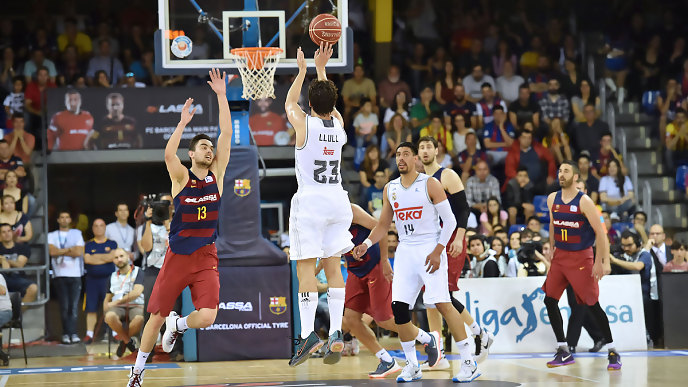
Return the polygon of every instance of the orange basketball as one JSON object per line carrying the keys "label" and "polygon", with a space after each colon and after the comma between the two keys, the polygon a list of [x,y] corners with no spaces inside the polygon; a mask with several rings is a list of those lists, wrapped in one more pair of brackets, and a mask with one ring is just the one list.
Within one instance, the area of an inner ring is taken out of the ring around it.
{"label": "orange basketball", "polygon": [[342,31],[341,24],[335,16],[330,14],[321,14],[313,18],[309,26],[309,34],[312,41],[318,46],[322,43],[328,43],[333,44],[337,43],[341,36]]}

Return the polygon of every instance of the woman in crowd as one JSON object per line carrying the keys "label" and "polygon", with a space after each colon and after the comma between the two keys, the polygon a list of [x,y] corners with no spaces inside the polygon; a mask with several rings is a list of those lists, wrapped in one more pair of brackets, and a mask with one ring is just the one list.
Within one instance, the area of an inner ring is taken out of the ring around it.
{"label": "woman in crowd", "polygon": [[619,161],[613,158],[607,162],[608,175],[601,178],[599,185],[600,201],[604,209],[610,212],[614,212],[621,217],[623,213],[632,214],[635,206],[634,199],[633,185],[629,177],[624,175],[620,167]]}
{"label": "woman in crowd", "polygon": [[[550,150],[558,166],[565,160],[572,160],[572,153],[568,135],[563,131],[562,122],[558,116],[552,119],[550,126],[550,130],[547,136],[543,138],[542,145]],[[525,123],[524,128],[528,125],[533,123]]]}
{"label": "woman in crowd", "polygon": [[501,208],[501,204],[497,198],[493,196],[488,199],[487,204],[487,211],[482,213],[480,217],[481,229],[481,233],[484,235],[492,236],[494,231],[494,227],[498,225],[505,229],[507,224],[508,214]]}
{"label": "woman in crowd", "polygon": [[451,156],[446,152],[446,148],[444,144],[440,142],[438,142],[438,154],[436,158],[441,167],[446,168],[453,168],[453,164]]}
{"label": "woman in crowd", "polygon": [[509,237],[509,248],[507,258],[508,258],[506,276],[509,277],[517,277],[518,273],[518,270],[520,267],[517,256],[521,246],[520,244],[521,232],[515,230]]}
{"label": "woman in crowd", "polygon": [[[453,139],[454,151],[458,154],[467,149],[465,139],[468,132],[476,133],[470,126],[470,120],[466,122],[466,117],[460,114],[458,114],[453,117],[452,122],[452,135]],[[480,149],[480,144],[478,141],[477,145],[477,149]]]}
{"label": "woman in crowd", "polygon": [[491,242],[491,247],[490,253],[495,259],[499,268],[500,278],[506,276],[507,268],[507,257],[505,253],[505,249],[504,242],[500,238],[494,237]]}
{"label": "woman in crowd", "polygon": [[396,114],[400,114],[405,120],[409,121],[409,112],[408,107],[409,103],[409,99],[404,91],[399,91],[395,96],[393,104],[388,108],[385,111],[383,120],[383,124],[386,130],[388,128],[388,124],[391,120]]}
{"label": "woman in crowd", "polygon": [[33,232],[31,223],[28,217],[22,212],[17,210],[14,197],[9,195],[2,196],[2,210],[0,213],[0,223],[6,223],[12,226],[15,236],[15,242],[22,243],[29,242],[33,236]]}
{"label": "woman in crowd", "polygon": [[574,120],[577,122],[585,122],[586,120],[583,113],[583,109],[586,104],[591,103],[595,104],[595,117],[599,118],[601,114],[601,107],[600,98],[596,96],[592,85],[589,80],[584,79],[580,81],[580,83],[578,94],[571,98],[571,105],[574,116]]}
{"label": "woman in crowd", "polygon": [[384,171],[388,180],[390,175],[389,165],[386,160],[380,158],[380,153],[379,149],[376,145],[372,144],[366,148],[364,159],[361,165],[361,168],[359,172],[361,184],[364,192],[370,186],[375,183],[374,176],[377,171]]}
{"label": "woman in crowd", "polygon": [[395,114],[391,118],[384,135],[383,147],[385,147],[384,158],[389,161],[390,165],[396,167],[395,158],[397,146],[402,142],[410,142],[412,139],[412,134],[410,128],[409,130],[408,122],[402,114]]}
{"label": "woman in crowd", "polygon": [[26,191],[22,190],[17,186],[18,182],[18,177],[15,171],[11,170],[6,173],[5,178],[5,185],[0,194],[0,198],[8,195],[13,197],[15,200],[16,210],[28,214],[28,197]]}
{"label": "woman in crowd", "polygon": [[440,105],[444,105],[454,99],[453,87],[457,84],[457,78],[454,72],[454,65],[451,60],[447,59],[444,65],[444,71],[440,78],[437,81],[435,85],[435,98]]}

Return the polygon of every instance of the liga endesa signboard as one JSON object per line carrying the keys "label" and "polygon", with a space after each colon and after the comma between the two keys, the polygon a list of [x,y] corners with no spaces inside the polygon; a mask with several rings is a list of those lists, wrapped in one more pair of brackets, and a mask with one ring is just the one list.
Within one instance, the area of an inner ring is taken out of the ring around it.
{"label": "liga endesa signboard", "polygon": [[47,97],[48,137],[49,147],[55,151],[83,150],[134,149],[163,149],[178,123],[183,105],[188,97],[194,100],[192,108],[197,108],[194,117],[185,130],[180,145],[182,149],[188,146],[189,140],[199,133],[204,133],[213,138],[217,138],[218,128],[218,109],[216,95],[208,86],[198,87],[143,88],[98,88],[76,89],[49,89]]}
{"label": "liga endesa signboard", "polygon": [[[495,340],[490,352],[497,353],[554,353],[556,341],[544,303],[544,293],[541,289],[545,277],[459,279],[460,291],[454,292],[454,296],[465,305],[478,324],[494,333]],[[609,320],[615,346],[619,351],[647,350],[642,295],[639,275],[634,275],[614,275],[606,276],[599,282],[600,292],[599,301]],[[565,292],[559,301],[559,305],[566,330],[571,312]],[[578,345],[581,352],[593,346],[593,341],[583,328]],[[472,333],[467,329],[469,337]]]}

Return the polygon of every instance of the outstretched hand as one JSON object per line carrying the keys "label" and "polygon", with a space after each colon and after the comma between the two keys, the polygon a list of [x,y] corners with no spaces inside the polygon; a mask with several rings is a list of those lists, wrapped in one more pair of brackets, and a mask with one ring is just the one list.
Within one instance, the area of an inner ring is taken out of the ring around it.
{"label": "outstretched hand", "polygon": [[193,99],[192,98],[188,98],[185,103],[182,110],[181,115],[181,117],[180,121],[185,125],[186,125],[190,122],[194,115],[196,111],[196,107],[194,107],[191,111],[190,107],[193,103]]}
{"label": "outstretched hand", "polygon": [[222,75],[220,77],[220,72],[218,68],[214,68],[209,71],[210,81],[206,81],[211,87],[214,92],[219,95],[226,95],[226,73],[222,71]]}
{"label": "outstretched hand", "polygon": [[315,66],[320,69],[324,68],[331,57],[333,53],[332,45],[329,43],[321,43],[320,47],[315,51],[314,58]]}
{"label": "outstretched hand", "polygon": [[299,70],[299,72],[301,72],[305,73],[307,70],[307,64],[302,50],[300,46],[297,51],[297,63]]}

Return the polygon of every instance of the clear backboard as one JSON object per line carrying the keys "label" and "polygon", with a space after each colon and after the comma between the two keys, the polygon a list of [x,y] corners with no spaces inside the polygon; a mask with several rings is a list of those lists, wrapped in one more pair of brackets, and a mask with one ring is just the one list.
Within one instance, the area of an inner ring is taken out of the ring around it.
{"label": "clear backboard", "polygon": [[158,0],[159,27],[155,36],[155,52],[156,72],[166,75],[187,74],[206,74],[212,66],[234,73],[238,72],[229,50],[241,47],[278,47],[283,50],[276,72],[282,74],[296,72],[296,50],[301,46],[307,58],[312,58],[316,47],[309,37],[308,25],[316,15],[324,13],[335,15],[343,27],[342,38],[334,47],[334,53],[328,64],[328,72],[337,73],[351,72],[353,65],[353,34],[348,25],[348,0]]}

